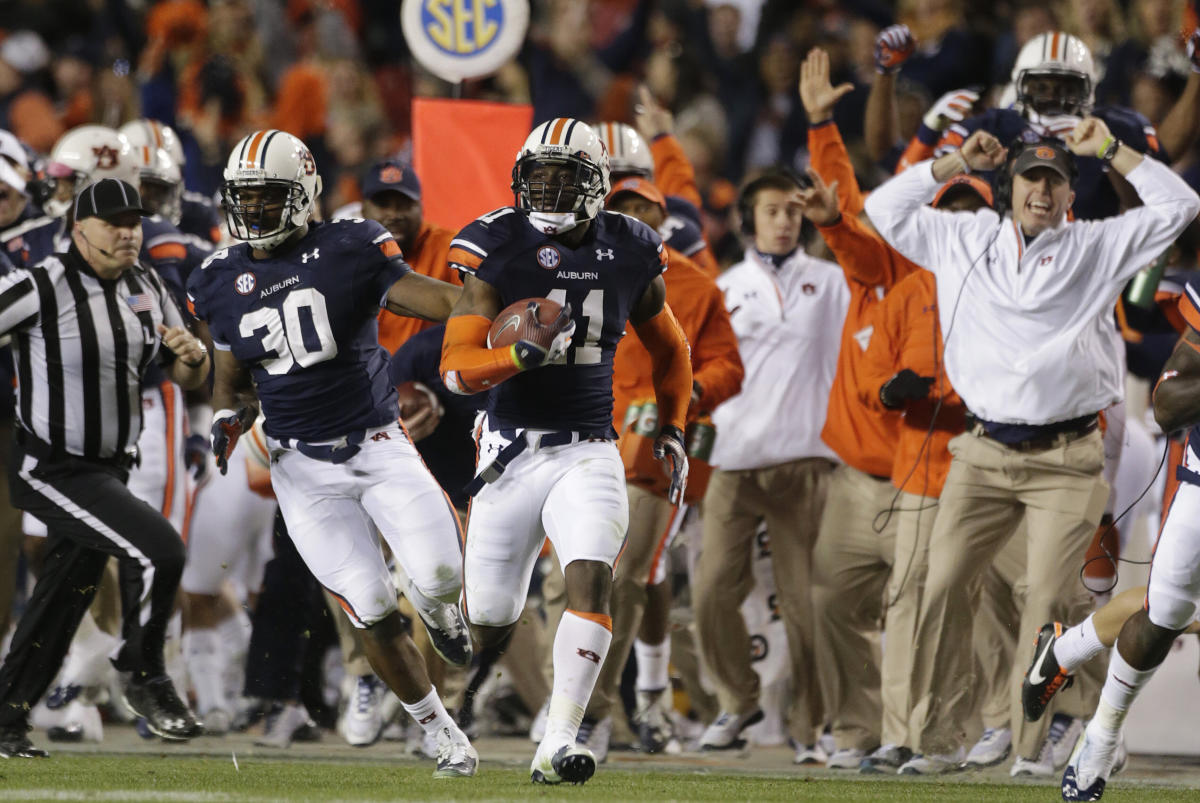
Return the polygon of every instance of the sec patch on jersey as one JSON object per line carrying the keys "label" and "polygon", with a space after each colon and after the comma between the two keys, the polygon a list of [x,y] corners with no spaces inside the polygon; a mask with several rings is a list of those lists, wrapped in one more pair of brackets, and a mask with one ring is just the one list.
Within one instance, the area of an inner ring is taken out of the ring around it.
{"label": "sec patch on jersey", "polygon": [[529,298],[513,303],[500,312],[494,320],[488,332],[487,342],[488,348],[505,348],[523,340],[548,348],[558,332],[558,328],[552,327],[564,310],[559,303],[546,298]]}

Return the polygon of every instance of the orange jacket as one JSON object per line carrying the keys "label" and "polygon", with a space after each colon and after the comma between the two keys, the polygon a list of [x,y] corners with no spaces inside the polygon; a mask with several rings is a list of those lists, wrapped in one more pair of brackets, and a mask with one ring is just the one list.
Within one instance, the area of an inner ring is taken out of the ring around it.
{"label": "orange jacket", "polygon": [[[451,241],[455,235],[454,231],[426,221],[422,225],[415,242],[404,254],[405,259],[415,272],[448,282],[461,285],[462,281],[457,272],[449,267],[447,256]],[[411,336],[436,324],[435,323],[392,313],[382,308],[378,315],[378,341],[389,353],[393,353]]]}
{"label": "orange jacket", "polygon": [[[650,145],[650,150],[654,163],[655,186],[665,195],[678,197],[691,203],[699,212],[703,207],[702,199],[696,183],[694,170],[677,139],[668,133],[656,138]],[[690,256],[691,260],[709,276],[715,279],[720,272],[720,266],[707,242],[703,248]]]}
{"label": "orange jacket", "polygon": [[[921,270],[900,281],[876,309],[874,330],[865,357],[865,380],[861,388],[861,401],[877,411],[885,410],[879,396],[881,387],[900,370],[907,368],[924,377],[935,376],[930,396],[906,405],[901,422],[891,475],[894,485],[911,494],[930,497],[939,497],[952,460],[947,445],[950,439],[964,431],[966,407],[946,376],[942,355],[943,347],[937,307],[935,276],[930,272]],[[943,399],[932,434],[929,429],[938,397]]]}
{"label": "orange jacket", "polygon": [[813,167],[826,183],[839,182],[839,205],[843,214],[832,224],[818,229],[845,272],[851,298],[843,328],[837,367],[821,439],[848,465],[873,476],[884,477],[891,475],[899,415],[895,412],[869,408],[860,401],[859,392],[864,385],[866,347],[872,336],[873,311],[896,283],[919,268],[900,255],[857,218],[856,206],[861,211],[863,195],[858,187],[849,158],[836,126],[831,123],[808,129],[809,146]]}
{"label": "orange jacket", "polygon": [[[723,295],[714,281],[690,259],[668,247],[668,269],[663,275],[666,288],[666,301],[676,316],[690,344],[693,379],[702,389],[702,397],[689,411],[689,421],[702,412],[708,412],[740,391],[744,370],[738,351],[738,345],[724,303]],[[650,356],[631,326],[615,351],[613,384],[614,406],[614,425],[620,432],[627,407],[634,401],[655,397]]]}

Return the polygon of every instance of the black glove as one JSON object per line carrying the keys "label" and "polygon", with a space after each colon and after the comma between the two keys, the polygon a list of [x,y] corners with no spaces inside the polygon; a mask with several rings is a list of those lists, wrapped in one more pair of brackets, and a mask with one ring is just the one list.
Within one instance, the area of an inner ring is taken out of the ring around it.
{"label": "black glove", "polygon": [[228,466],[227,461],[234,451],[238,438],[252,427],[257,415],[255,410],[247,406],[235,411],[226,409],[216,412],[211,429],[212,449],[218,467],[222,475],[227,473]]}
{"label": "black glove", "polygon": [[928,396],[932,385],[934,381],[934,377],[924,377],[920,376],[910,369],[906,368],[900,371],[890,379],[880,388],[879,397],[884,406],[891,409],[898,409],[904,406],[907,401],[922,399]]}
{"label": "black glove", "polygon": [[209,451],[209,441],[202,434],[191,434],[186,439],[184,449],[184,458],[187,469],[192,475],[194,482],[199,483],[205,478],[208,468],[207,458]]}
{"label": "black glove", "polygon": [[656,459],[667,461],[670,471],[671,479],[668,491],[668,500],[673,506],[681,503],[687,482],[688,472],[688,462],[684,434],[678,427],[668,425],[663,427],[653,446],[653,454]]}

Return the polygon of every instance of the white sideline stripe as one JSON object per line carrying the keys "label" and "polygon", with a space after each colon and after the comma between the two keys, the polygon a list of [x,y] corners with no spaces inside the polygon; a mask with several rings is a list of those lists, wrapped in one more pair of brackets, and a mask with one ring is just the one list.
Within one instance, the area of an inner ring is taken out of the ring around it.
{"label": "white sideline stripe", "polygon": [[[67,790],[47,788],[27,788],[23,789],[0,789],[0,801],[27,801],[34,800],[79,801],[160,801],[164,803],[208,803],[228,801],[232,803],[275,803],[292,799],[288,797],[251,796],[222,792],[180,791],[156,791],[144,789],[128,789],[99,791],[83,790]],[[333,799],[326,803],[374,803],[371,799]]]}
{"label": "white sideline stripe", "polygon": [[139,602],[139,623],[144,627],[147,623],[151,612],[150,595],[155,569],[149,558],[132,544],[87,511],[81,508],[59,491],[52,486],[33,477],[30,472],[37,462],[33,457],[26,455],[19,474],[35,490],[45,496],[56,505],[114,543],[142,565],[143,589]]}

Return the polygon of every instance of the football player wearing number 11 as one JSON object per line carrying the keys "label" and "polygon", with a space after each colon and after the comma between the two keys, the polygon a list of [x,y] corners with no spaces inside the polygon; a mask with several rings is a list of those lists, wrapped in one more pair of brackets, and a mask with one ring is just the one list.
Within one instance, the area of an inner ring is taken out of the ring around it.
{"label": "football player wearing number 11", "polygon": [[[608,155],[591,127],[580,121],[560,117],[534,128],[519,153],[512,175],[516,206],[501,208],[470,223],[451,243],[449,262],[466,274],[463,292],[447,324],[441,366],[447,388],[463,394],[492,389],[477,429],[480,474],[468,489],[475,492],[469,515],[464,568],[464,604],[485,660],[501,649],[521,613],[535,560],[545,537],[550,537],[564,570],[568,602],[553,643],[554,678],[546,734],[531,764],[534,783],[585,782],[595,771],[595,757],[575,739],[612,637],[609,604],[613,568],[624,541],[628,520],[625,471],[613,440],[612,357],[628,321],[651,354],[661,429],[654,452],[672,466],[672,501],[678,501],[687,478],[682,428],[693,388],[688,347],[678,323],[664,302],[666,258],[660,236],[637,219],[601,210],[609,188]],[[521,341],[507,348],[488,349],[485,342],[492,320],[507,305],[536,296],[562,303],[571,320],[550,324],[543,344]]]}
{"label": "football player wearing number 11", "polygon": [[299,139],[281,131],[258,131],[236,145],[228,161],[221,190],[233,235],[244,242],[214,253],[188,281],[189,306],[209,330],[215,354],[213,448],[223,473],[241,432],[261,404],[272,462],[271,481],[292,541],[319,582],[338,598],[353,624],[363,630],[365,650],[373,668],[402,701],[406,710],[438,743],[436,777],[475,775],[477,752],[445,710],[397,610],[397,593],[376,536],[377,527],[410,580],[404,591],[425,622],[436,650],[449,662],[467,666],[472,656],[469,634],[457,603],[462,587],[458,519],[400,424],[396,390],[387,379],[387,353],[377,345],[378,308],[431,320],[446,319],[460,288],[411,272],[391,235],[377,221],[349,220],[321,223],[308,221],[321,185],[311,153]]}

